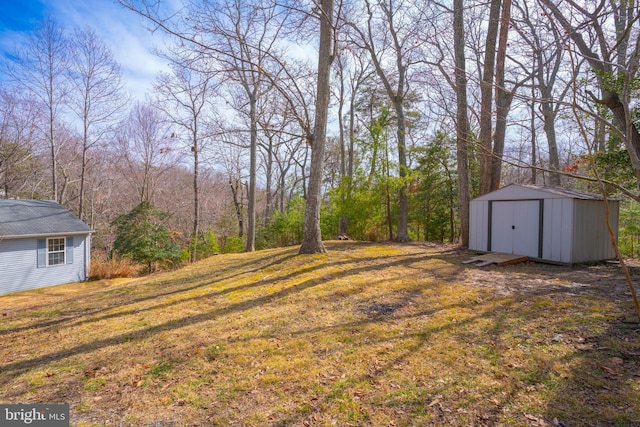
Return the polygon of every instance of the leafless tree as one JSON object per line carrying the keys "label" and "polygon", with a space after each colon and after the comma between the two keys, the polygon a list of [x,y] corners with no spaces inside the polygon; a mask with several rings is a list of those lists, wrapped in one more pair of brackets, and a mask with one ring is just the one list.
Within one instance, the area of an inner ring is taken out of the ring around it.
{"label": "leafless tree", "polygon": [[81,150],[80,183],[78,207],[78,216],[82,219],[84,215],[86,176],[89,159],[89,150],[96,145],[104,142],[106,138],[113,132],[115,124],[119,121],[129,102],[123,92],[124,84],[119,66],[115,60],[109,47],[97,35],[93,29],[85,28],[74,32],[71,47],[71,66],[70,70],[72,87],[69,106],[81,123],[81,135],[82,143]]}
{"label": "leafless tree", "polygon": [[470,200],[468,151],[470,144],[470,137],[468,116],[467,83],[465,50],[464,7],[462,0],[454,0],[453,7],[453,24],[454,40],[455,72],[456,108],[456,153],[458,172],[458,203],[460,223],[460,238],[462,246],[467,247],[469,243],[469,204]]}
{"label": "leafless tree", "polygon": [[121,173],[129,178],[130,183],[135,187],[138,195],[138,202],[146,201],[155,202],[155,194],[162,177],[167,171],[178,163],[179,154],[175,148],[175,139],[167,125],[167,119],[161,115],[160,111],[148,104],[137,102],[131,110],[129,116],[120,127],[120,131],[117,136],[117,147],[123,166]]}
{"label": "leafless tree", "polygon": [[60,147],[60,142],[56,133],[57,123],[61,118],[68,99],[69,84],[66,73],[69,67],[69,44],[62,27],[49,17],[43,21],[40,25],[28,38],[24,46],[18,49],[14,55],[14,61],[8,66],[8,73],[11,79],[24,91],[31,94],[41,104],[45,117],[43,121],[42,133],[49,146],[51,177],[51,199],[61,201],[58,185],[58,167],[57,160]]}
{"label": "leafless tree", "polygon": [[[640,127],[632,120],[630,104],[633,93],[633,85],[637,80],[640,67],[640,6],[635,2],[617,2],[599,1],[586,4],[572,0],[568,0],[561,3],[551,0],[539,0],[549,16],[572,42],[570,49],[580,53],[593,72],[586,78],[595,80],[599,95],[586,89],[585,93],[588,101],[607,107],[613,116],[613,121],[608,125],[620,135],[629,154],[636,178],[640,188]],[[599,121],[606,121],[606,117],[595,114]]]}
{"label": "leafless tree", "polygon": [[[265,184],[264,188],[266,200],[264,215],[265,226],[276,208],[278,198],[283,201],[282,195],[286,195],[286,187],[285,183],[289,170],[294,163],[293,158],[299,155],[300,151],[306,148],[296,121],[288,104],[282,97],[279,92],[274,90],[267,96],[262,97],[258,103],[259,147],[259,152],[264,170]],[[281,202],[280,210],[284,209]]]}
{"label": "leafless tree", "polygon": [[316,93],[316,104],[313,137],[311,141],[311,157],[309,181],[304,220],[303,236],[299,253],[303,254],[324,253],[326,249],[322,241],[320,225],[320,214],[321,202],[322,168],[325,148],[330,95],[330,80],[331,66],[334,56],[335,39],[334,34],[335,23],[334,18],[334,0],[321,0],[318,8],[320,21],[318,63],[318,71]]}
{"label": "leafless tree", "polygon": [[26,190],[39,183],[42,170],[42,163],[38,156],[36,145],[37,131],[37,120],[39,113],[36,103],[15,91],[2,88],[0,92],[0,198],[21,197],[30,197],[32,192]]}
{"label": "leafless tree", "polygon": [[[367,80],[375,77],[375,72],[368,59],[368,52],[358,49],[352,49],[347,39],[338,43],[338,49],[334,64],[334,71],[336,75],[337,84],[338,116],[340,152],[340,174],[342,186],[340,196],[343,203],[348,203],[351,197],[355,169],[356,119],[356,101],[361,89]],[[348,225],[349,219],[346,214],[342,214],[339,221],[338,236],[348,236]]]}
{"label": "leafless tree", "polygon": [[197,243],[199,238],[200,224],[200,155],[205,148],[208,138],[205,122],[211,111],[207,108],[211,106],[210,100],[214,96],[216,83],[212,74],[205,71],[201,72],[174,63],[171,74],[163,73],[159,74],[154,87],[159,97],[159,105],[171,123],[179,128],[176,136],[184,135],[187,150],[193,157],[193,179],[192,183],[193,193],[193,223],[191,240],[195,243],[190,246],[190,254],[192,263],[197,260]]}
{"label": "leafless tree", "polygon": [[[415,2],[402,1],[394,2],[363,0],[362,21],[348,23],[353,35],[352,42],[360,48],[369,52],[371,60],[378,76],[394,108],[397,122],[397,143],[399,175],[402,180],[406,179],[408,172],[406,136],[407,132],[405,108],[406,99],[409,93],[409,70],[422,60],[419,39],[422,28],[419,22],[413,18],[419,9]],[[399,205],[397,235],[398,241],[408,241],[408,208],[407,185],[403,182],[398,195]]]}

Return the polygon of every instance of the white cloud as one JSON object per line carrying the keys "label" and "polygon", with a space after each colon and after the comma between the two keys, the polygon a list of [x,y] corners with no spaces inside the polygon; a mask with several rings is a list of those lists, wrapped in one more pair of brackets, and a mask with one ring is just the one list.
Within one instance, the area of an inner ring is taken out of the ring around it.
{"label": "white cloud", "polygon": [[[16,14],[19,18],[20,28],[0,27],[0,54],[6,55],[15,51],[17,47],[23,44],[32,28],[25,22],[35,25],[48,15],[70,33],[76,28],[90,27],[111,48],[115,59],[120,65],[129,92],[136,98],[141,99],[152,90],[152,84],[158,72],[167,69],[166,62],[152,53],[155,48],[163,48],[167,37],[160,32],[152,33],[148,31],[142,18],[113,1],[105,0],[50,0],[43,4],[44,9],[32,10],[17,6],[12,9],[1,8],[0,12]],[[27,16],[32,11],[34,16]]]}
{"label": "white cloud", "polygon": [[146,28],[143,19],[115,2],[100,0],[57,0],[51,4],[51,15],[67,28],[89,26],[111,47],[116,61],[120,64],[129,91],[137,98],[141,98],[152,89],[153,80],[159,71],[166,69],[166,62],[152,53],[154,48],[162,48],[164,41],[163,34],[156,32],[152,34]]}

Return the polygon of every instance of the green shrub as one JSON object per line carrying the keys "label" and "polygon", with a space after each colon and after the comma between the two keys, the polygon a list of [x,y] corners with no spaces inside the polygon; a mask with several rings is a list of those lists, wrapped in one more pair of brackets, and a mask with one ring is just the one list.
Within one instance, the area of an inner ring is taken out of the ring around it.
{"label": "green shrub", "polygon": [[162,222],[171,215],[156,208],[148,201],[143,201],[130,212],[119,216],[111,224],[116,227],[116,238],[113,248],[114,253],[131,259],[135,262],[146,265],[149,272],[156,270],[156,266],[173,268],[180,260],[180,249],[174,240],[174,234]]}

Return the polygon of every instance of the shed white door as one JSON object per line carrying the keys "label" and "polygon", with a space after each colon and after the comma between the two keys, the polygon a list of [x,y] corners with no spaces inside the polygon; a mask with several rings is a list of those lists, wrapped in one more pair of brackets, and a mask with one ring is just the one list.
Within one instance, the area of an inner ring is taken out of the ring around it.
{"label": "shed white door", "polygon": [[529,200],[525,201],[494,201],[492,204],[491,217],[491,251],[504,253],[524,255],[538,259],[540,202],[536,200]]}

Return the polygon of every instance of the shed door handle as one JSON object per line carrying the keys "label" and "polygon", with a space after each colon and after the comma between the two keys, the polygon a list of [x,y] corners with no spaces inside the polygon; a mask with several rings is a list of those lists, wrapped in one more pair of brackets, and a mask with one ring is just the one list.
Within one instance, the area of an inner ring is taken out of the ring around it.
{"label": "shed door handle", "polygon": [[512,230],[515,230],[515,225],[512,225]]}

